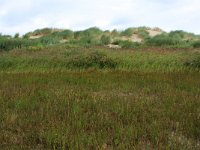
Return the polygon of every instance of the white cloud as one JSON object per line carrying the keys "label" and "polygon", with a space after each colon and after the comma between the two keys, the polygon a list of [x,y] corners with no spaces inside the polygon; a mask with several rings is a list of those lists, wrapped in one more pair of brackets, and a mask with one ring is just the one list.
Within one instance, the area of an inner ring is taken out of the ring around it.
{"label": "white cloud", "polygon": [[174,30],[179,30],[181,29],[200,34],[200,11],[200,1],[198,0],[127,0],[57,0],[0,0],[0,32],[7,34],[13,34],[17,32],[24,33],[34,29],[46,27],[69,28],[73,29],[78,30],[86,28],[93,26],[97,26],[104,29],[110,29],[117,28],[121,29],[126,27],[135,26],[148,26],[153,27],[157,26],[162,28],[167,31]]}

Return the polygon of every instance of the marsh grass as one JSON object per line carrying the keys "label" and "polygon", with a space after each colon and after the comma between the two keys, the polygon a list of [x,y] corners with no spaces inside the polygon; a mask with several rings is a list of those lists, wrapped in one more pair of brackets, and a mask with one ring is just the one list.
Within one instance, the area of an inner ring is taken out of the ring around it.
{"label": "marsh grass", "polygon": [[66,149],[142,149],[199,149],[200,121],[199,115],[200,97],[200,86],[199,73],[177,72],[166,73],[154,72],[150,73],[129,71],[111,71],[107,72],[97,71],[84,71],[86,72],[46,73],[1,73],[0,76],[0,119],[0,148],[3,149]]}
{"label": "marsh grass", "polygon": [[29,49],[14,50],[9,52],[5,52],[0,55],[0,67],[1,71],[21,71],[25,72],[30,71],[34,72],[57,71],[82,70],[89,69],[120,70],[126,70],[161,71],[179,71],[188,70],[186,71],[194,70],[198,70],[199,68],[197,56],[199,55],[199,50],[195,51],[196,50],[169,51],[171,50],[147,50],[149,51],[141,50],[120,50],[116,50],[99,47],[84,48],[78,47],[70,47],[70,45],[57,45],[50,47],[46,47],[39,49],[35,50]]}
{"label": "marsh grass", "polygon": [[92,149],[161,149],[200,149],[200,93],[200,75],[199,68],[195,66],[187,65],[187,62],[193,63],[200,50],[186,50],[182,51],[168,50],[136,50],[124,49],[120,50],[108,49],[100,47],[82,48],[78,46],[68,45],[63,44],[61,45],[47,46],[37,50],[27,49],[18,49],[7,52],[0,53],[0,149]]}

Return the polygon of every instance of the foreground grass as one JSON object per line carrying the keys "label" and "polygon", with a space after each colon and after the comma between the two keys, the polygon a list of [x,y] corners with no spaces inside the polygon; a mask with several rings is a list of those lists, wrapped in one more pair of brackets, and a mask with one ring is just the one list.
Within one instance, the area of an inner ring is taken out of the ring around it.
{"label": "foreground grass", "polygon": [[83,72],[78,72],[29,73],[0,73],[0,149],[200,149],[200,77],[200,72],[173,72],[163,73],[159,72],[113,71],[106,72],[94,71],[87,71]]}

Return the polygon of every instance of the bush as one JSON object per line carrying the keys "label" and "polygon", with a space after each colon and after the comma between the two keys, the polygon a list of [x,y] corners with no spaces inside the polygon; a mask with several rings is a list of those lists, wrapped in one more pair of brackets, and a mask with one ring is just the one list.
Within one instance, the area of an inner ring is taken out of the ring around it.
{"label": "bush", "polygon": [[96,45],[99,45],[100,43],[101,42],[97,39],[95,38],[97,37],[89,36],[87,37],[83,37],[79,40],[77,44],[78,44],[84,47],[88,47]]}
{"label": "bush", "polygon": [[42,38],[38,39],[38,43],[40,43],[44,45],[49,45],[56,44],[60,42],[60,38],[59,37],[55,37],[53,38],[50,36],[43,36],[45,37],[40,37]]}
{"label": "bush", "polygon": [[26,34],[24,35],[23,36],[24,39],[29,39],[30,37],[30,35],[28,34]]}
{"label": "bush", "polygon": [[189,60],[187,60],[184,64],[184,65],[192,68],[196,68],[200,69],[200,54],[198,54],[194,56]]}
{"label": "bush", "polygon": [[136,42],[132,42],[127,40],[123,41],[124,40],[117,40],[113,42],[113,44],[121,46],[123,48],[135,48],[140,46],[140,43]]}
{"label": "bush", "polygon": [[145,39],[145,40],[150,38],[149,34],[150,33],[145,30],[139,30],[138,33],[138,35],[144,39]]}
{"label": "bush", "polygon": [[200,48],[200,41],[196,41],[191,45],[195,48]]}
{"label": "bush", "polygon": [[102,44],[100,42],[100,38],[103,33],[103,31],[98,28],[94,27],[83,31],[78,31],[74,33],[74,37],[78,42],[81,46],[88,47],[94,45],[98,45]]}
{"label": "bush", "polygon": [[181,44],[181,43],[180,39],[174,38],[169,36],[165,34],[160,34],[162,35],[158,35],[154,37],[147,40],[147,44],[154,46],[170,46],[174,45]]}
{"label": "bush", "polygon": [[87,29],[83,31],[83,35],[85,36],[89,36],[94,35],[92,36],[96,35],[99,35],[103,33],[104,32],[100,29],[96,27],[92,27],[92,28]]}
{"label": "bush", "polygon": [[83,31],[78,31],[74,32],[74,37],[75,39],[79,39],[89,37],[97,37],[101,35],[102,33],[103,35],[103,31],[96,27],[92,27],[92,28],[87,29]]}
{"label": "bush", "polygon": [[129,28],[121,32],[121,35],[124,36],[128,36],[129,37],[133,35],[134,31],[134,29],[133,28]]}
{"label": "bush", "polygon": [[112,37],[116,37],[120,35],[120,33],[115,29],[111,31],[111,35]]}
{"label": "bush", "polygon": [[19,38],[19,33],[16,33],[14,36],[14,38]]}
{"label": "bush", "polygon": [[106,55],[106,54],[96,51],[94,52],[90,52],[88,55],[88,52],[85,56],[81,55],[75,56],[68,60],[67,65],[68,67],[73,68],[85,69],[92,68],[96,68],[101,69],[108,68],[112,69],[116,68],[117,64],[117,62],[111,58]]}
{"label": "bush", "polygon": [[181,30],[176,30],[178,31],[172,31],[169,33],[169,37],[173,38],[182,39],[184,38],[185,34],[185,32]]}
{"label": "bush", "polygon": [[101,44],[106,45],[110,44],[111,43],[111,39],[110,36],[104,35],[102,36],[100,42],[101,40]]}
{"label": "bush", "polygon": [[62,39],[64,39],[73,38],[74,36],[74,35],[73,31],[69,30],[65,30],[60,32],[55,32],[51,34],[52,39],[53,38],[58,37]]}
{"label": "bush", "polygon": [[30,41],[23,39],[14,39],[0,38],[0,50],[8,51],[9,50],[16,48],[20,48],[25,47],[29,45],[31,45],[31,41]]}

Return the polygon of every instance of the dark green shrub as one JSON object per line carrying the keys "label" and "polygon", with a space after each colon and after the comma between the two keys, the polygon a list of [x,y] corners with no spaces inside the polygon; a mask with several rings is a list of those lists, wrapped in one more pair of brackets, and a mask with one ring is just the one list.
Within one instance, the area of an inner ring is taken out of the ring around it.
{"label": "dark green shrub", "polygon": [[81,31],[77,31],[75,32],[74,33],[74,38],[76,39],[80,39],[80,37],[81,37],[83,32]]}
{"label": "dark green shrub", "polygon": [[119,45],[123,48],[135,48],[140,46],[141,44],[137,42],[125,41]]}
{"label": "dark green shrub", "polygon": [[19,33],[16,33],[14,36],[14,38],[19,38]]}
{"label": "dark green shrub", "polygon": [[41,37],[38,41],[40,43],[44,45],[49,45],[56,44],[60,42],[60,38],[56,37],[53,38],[49,36],[43,36],[45,37]]}
{"label": "dark green shrub", "polygon": [[111,39],[110,36],[104,35],[103,35],[100,40],[101,40],[101,44],[106,45],[110,44],[111,43]]}
{"label": "dark green shrub", "polygon": [[0,38],[8,39],[12,39],[12,36],[10,35],[1,35]]}
{"label": "dark green shrub", "polygon": [[83,31],[78,31],[74,32],[74,37],[75,39],[79,39],[89,37],[96,37],[101,36],[102,33],[103,35],[103,31],[96,27],[92,27],[92,28],[87,29]]}
{"label": "dark green shrub", "polygon": [[133,28],[129,28],[127,29],[126,29],[123,31],[121,33],[122,36],[128,36],[129,37],[133,35],[134,31],[134,29]]}
{"label": "dark green shrub", "polygon": [[69,30],[65,30],[60,32],[55,32],[51,34],[52,39],[53,38],[58,37],[56,38],[66,39],[70,39],[74,37],[74,35],[73,31]]}
{"label": "dark green shrub", "polygon": [[94,68],[101,69],[108,68],[112,69],[116,68],[117,64],[117,61],[116,61],[109,57],[105,54],[97,51],[93,52],[92,52],[85,54],[87,55],[79,55],[75,56],[68,60],[67,65],[68,67],[73,68],[83,69]]}
{"label": "dark green shrub", "polygon": [[0,50],[2,50],[7,51],[12,49],[25,47],[31,45],[32,43],[31,41],[23,39],[14,39],[0,38]]}
{"label": "dark green shrub", "polygon": [[95,38],[97,37],[89,36],[87,37],[83,37],[79,40],[79,44],[85,47],[94,46],[95,45],[99,45],[100,43],[101,42],[97,39]]}
{"label": "dark green shrub", "polygon": [[185,32],[181,30],[176,30],[178,31],[172,31],[169,33],[169,37],[173,38],[182,39],[184,38],[185,34]]}
{"label": "dark green shrub", "polygon": [[64,39],[71,38],[75,37],[74,36],[74,35],[73,31],[69,30],[63,30],[65,31],[61,32],[61,36],[62,35]]}
{"label": "dark green shrub", "polygon": [[150,38],[149,34],[150,33],[145,30],[139,30],[138,33],[139,36],[145,40]]}
{"label": "dark green shrub", "polygon": [[24,35],[23,36],[24,39],[29,39],[30,37],[30,35],[28,34],[26,34]]}
{"label": "dark green shrub", "polygon": [[78,31],[74,33],[74,39],[78,40],[79,44],[85,47],[88,47],[94,45],[99,45],[101,44],[100,39],[100,38],[103,33],[103,31],[98,28],[94,27],[83,31]]}
{"label": "dark green shrub", "polygon": [[200,48],[200,41],[196,41],[191,45],[195,48]]}
{"label": "dark green shrub", "polygon": [[185,61],[184,65],[192,68],[196,68],[200,69],[200,54],[198,54],[194,56],[193,57],[186,61]]}
{"label": "dark green shrub", "polygon": [[103,33],[104,32],[100,29],[96,27],[92,27],[92,28],[87,29],[83,31],[83,36],[93,36],[91,35],[95,36],[93,35],[99,35]]}
{"label": "dark green shrub", "polygon": [[181,40],[176,38],[171,37],[165,34],[160,34],[162,35],[158,35],[154,37],[147,40],[146,43],[153,46],[170,46],[174,45],[181,44]]}
{"label": "dark green shrub", "polygon": [[121,40],[117,40],[113,42],[114,45],[118,45],[122,47],[123,48],[135,48],[140,46],[141,44],[137,42],[134,42],[126,40],[125,41]]}

